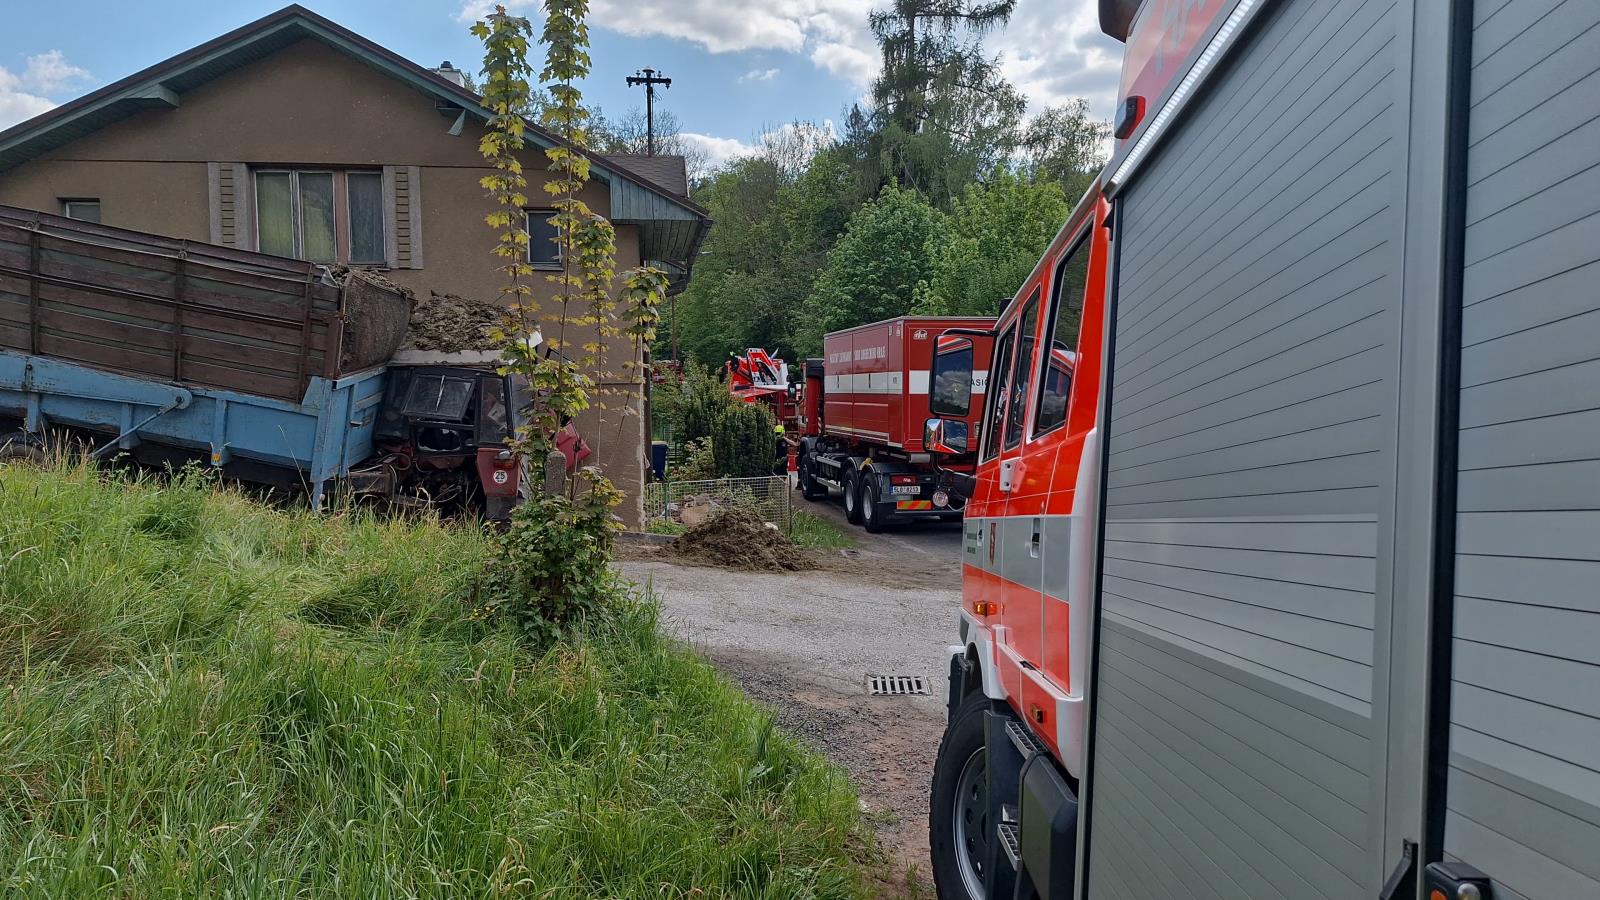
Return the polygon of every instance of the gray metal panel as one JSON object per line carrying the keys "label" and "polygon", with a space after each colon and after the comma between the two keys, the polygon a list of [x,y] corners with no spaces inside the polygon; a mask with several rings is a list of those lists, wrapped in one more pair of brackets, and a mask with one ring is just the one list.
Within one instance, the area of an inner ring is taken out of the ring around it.
{"label": "gray metal panel", "polygon": [[1122,198],[1115,355],[1107,433],[1108,469],[1087,897],[1363,897],[1372,883],[1374,636],[1378,546],[1393,457],[1400,212],[1396,207],[1404,139],[1396,5],[1390,0],[1285,0],[1279,2]]}
{"label": "gray metal panel", "polygon": [[1595,638],[1600,629],[1600,377],[1600,241],[1600,6],[1583,0],[1478,3],[1475,21],[1465,249],[1458,530],[1446,852],[1491,874],[1498,895],[1540,900],[1600,894],[1600,653]]}

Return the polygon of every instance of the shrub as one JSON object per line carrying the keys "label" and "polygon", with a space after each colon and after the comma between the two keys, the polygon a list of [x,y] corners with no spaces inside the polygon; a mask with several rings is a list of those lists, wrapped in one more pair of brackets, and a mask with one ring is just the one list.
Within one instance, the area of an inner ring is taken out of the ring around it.
{"label": "shrub", "polygon": [[717,478],[719,474],[712,439],[707,437],[689,442],[684,446],[682,462],[670,469],[668,473],[669,480],[682,481],[710,480]]}
{"label": "shrub", "polygon": [[686,443],[712,437],[718,419],[722,413],[734,405],[734,401],[725,384],[705,367],[691,361],[686,365],[684,382],[686,393],[681,409],[682,430],[677,439]]}
{"label": "shrub", "polygon": [[484,584],[482,616],[509,615],[529,640],[539,647],[549,646],[566,634],[573,625],[606,607],[616,591],[609,564],[617,522],[612,513],[620,492],[593,467],[585,467],[578,476],[587,485],[570,495],[537,493],[514,511],[509,527],[497,536],[497,550]]}
{"label": "shrub", "polygon": [[771,474],[776,454],[775,420],[765,404],[737,403],[726,408],[716,419],[712,439],[712,444],[718,471],[722,475],[734,477],[754,477]]}

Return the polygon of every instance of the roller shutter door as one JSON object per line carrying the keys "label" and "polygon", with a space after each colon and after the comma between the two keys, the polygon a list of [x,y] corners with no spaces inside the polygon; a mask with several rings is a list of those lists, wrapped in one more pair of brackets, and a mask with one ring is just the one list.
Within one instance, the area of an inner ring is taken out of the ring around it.
{"label": "roller shutter door", "polygon": [[1284,0],[1273,7],[1120,200],[1121,237],[1111,396],[1088,883],[1089,898],[1356,898],[1371,895],[1375,581],[1380,525],[1393,467],[1400,194],[1396,7],[1388,0]]}
{"label": "roller shutter door", "polygon": [[1600,5],[1592,0],[1477,0],[1474,13],[1463,293],[1455,618],[1445,850],[1495,877],[1497,898],[1541,900],[1600,896],[1600,420]]}

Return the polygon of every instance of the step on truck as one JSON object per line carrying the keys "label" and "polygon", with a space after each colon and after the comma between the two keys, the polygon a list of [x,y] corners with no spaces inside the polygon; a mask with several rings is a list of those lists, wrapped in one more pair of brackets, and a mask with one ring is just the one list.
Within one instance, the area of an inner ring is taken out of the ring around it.
{"label": "step on truck", "polygon": [[[1572,0],[1102,0],[1100,27],[1127,44],[1112,159],[997,323],[965,529],[963,603],[949,667],[949,722],[934,770],[930,814],[933,870],[940,898],[1562,900],[1600,894],[1600,362],[1600,4]],[[961,381],[967,361],[956,354],[936,358],[931,378]],[[935,414],[964,426],[972,411],[936,401]]]}
{"label": "step on truck", "polygon": [[58,438],[86,446],[98,459],[124,455],[144,464],[202,463],[238,480],[305,492],[319,508],[328,490],[394,505],[506,517],[518,500],[522,466],[505,445],[530,400],[520,380],[500,375],[485,354],[418,354],[403,365],[390,357],[406,336],[411,299],[391,283],[356,272],[336,271],[311,263],[114,228],[0,205],[0,448],[0,458],[43,458]]}
{"label": "step on truck", "polygon": [[[803,392],[804,433],[797,462],[799,488],[806,500],[827,500],[830,490],[840,492],[848,521],[878,533],[892,522],[931,518],[959,518],[964,505],[960,493],[951,489],[950,479],[971,475],[973,458],[970,453],[946,453],[937,466],[922,433],[929,414],[929,393],[944,392],[967,398],[984,392],[983,376],[952,382],[929,381],[929,368],[936,345],[948,331],[982,372],[987,367],[993,318],[953,317],[903,317],[826,334],[823,358],[806,360]],[[976,426],[976,415],[947,426],[951,434]]]}

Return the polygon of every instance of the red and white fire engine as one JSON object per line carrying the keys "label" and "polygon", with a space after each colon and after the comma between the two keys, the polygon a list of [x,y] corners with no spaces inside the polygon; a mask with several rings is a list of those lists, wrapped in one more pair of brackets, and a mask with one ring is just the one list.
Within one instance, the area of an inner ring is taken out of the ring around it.
{"label": "red and white fire engine", "polygon": [[[994,319],[979,317],[918,317],[912,316],[859,326],[825,335],[824,358],[807,360],[803,393],[804,435],[799,448],[798,484],[806,500],[825,500],[831,488],[841,493],[848,521],[878,533],[892,522],[934,518],[959,518],[965,503],[963,492],[951,490],[950,479],[971,478],[975,456],[970,453],[945,453],[936,465],[932,449],[923,444],[923,429],[933,396],[954,395],[970,412],[948,423],[950,432],[976,428],[978,413],[970,398],[984,395],[984,379],[971,377],[970,369],[987,367]],[[967,361],[967,371],[955,380],[929,379],[929,369],[940,334],[970,333],[959,356]]]}
{"label": "red and white fire engine", "polygon": [[[1434,0],[1099,0],[1101,30],[1127,44],[1112,158],[992,329],[948,329],[937,336],[931,383],[975,383],[986,368],[986,392],[935,392],[921,446],[975,465],[966,511],[959,641],[950,648],[948,724],[933,774],[930,816],[933,874],[942,899],[1462,900],[1600,898],[1600,607],[1593,587],[1600,575],[1600,248],[1600,3]],[[968,342],[994,340],[991,365],[973,362]]]}

